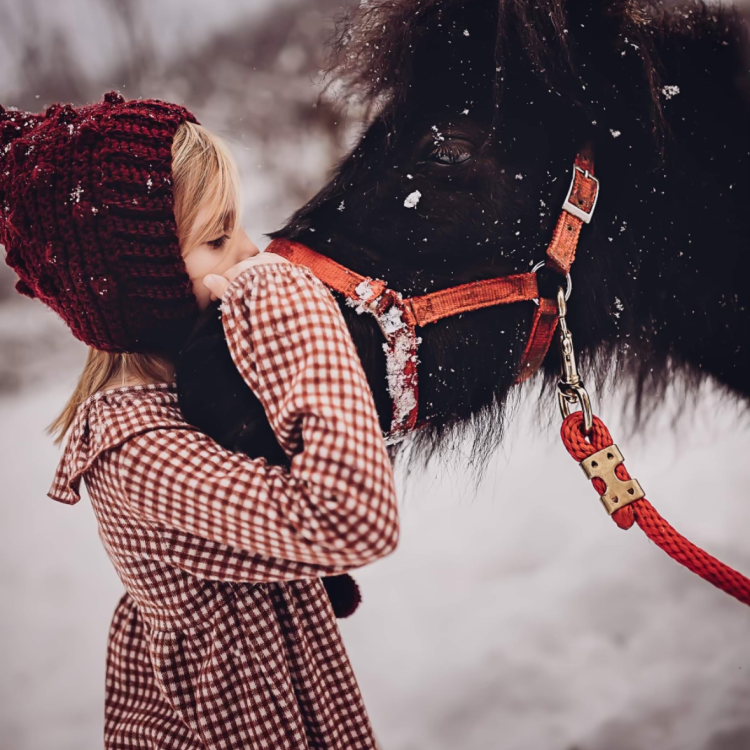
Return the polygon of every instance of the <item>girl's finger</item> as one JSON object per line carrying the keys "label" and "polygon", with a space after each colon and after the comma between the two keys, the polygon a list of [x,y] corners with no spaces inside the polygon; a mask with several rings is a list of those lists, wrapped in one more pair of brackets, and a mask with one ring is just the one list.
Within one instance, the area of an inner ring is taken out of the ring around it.
{"label": "girl's finger", "polygon": [[270,264],[289,263],[289,261],[279,255],[269,252],[263,252],[239,262],[227,270],[223,275],[231,281],[238,276],[244,271],[252,267],[265,264]]}
{"label": "girl's finger", "polygon": [[203,284],[208,288],[212,295],[212,299],[218,299],[222,298],[225,291],[230,282],[225,277],[214,274],[210,274],[203,278]]}

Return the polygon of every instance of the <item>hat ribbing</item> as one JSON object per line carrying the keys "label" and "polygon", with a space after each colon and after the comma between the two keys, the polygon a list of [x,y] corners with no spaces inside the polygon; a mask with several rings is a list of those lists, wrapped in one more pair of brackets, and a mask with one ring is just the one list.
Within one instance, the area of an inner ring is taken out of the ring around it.
{"label": "hat ribbing", "polygon": [[175,334],[197,315],[197,302],[181,256],[174,213],[171,146],[177,128],[186,121],[198,122],[186,108],[156,100],[125,100],[113,91],[100,103],[77,108],[70,105],[53,105],[40,115],[0,108],[0,242],[7,248],[6,262],[19,276],[17,291],[43,301],[63,318],[76,337],[95,348],[115,352],[150,352],[168,347]]}

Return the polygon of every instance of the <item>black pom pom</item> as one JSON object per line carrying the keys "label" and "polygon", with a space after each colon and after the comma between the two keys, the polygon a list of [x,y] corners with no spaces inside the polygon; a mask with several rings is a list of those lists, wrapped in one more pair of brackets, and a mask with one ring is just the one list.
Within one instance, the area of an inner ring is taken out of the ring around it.
{"label": "black pom pom", "polygon": [[119,92],[112,90],[114,91],[107,92],[104,96],[104,102],[111,104],[120,104],[126,101],[124,98]]}
{"label": "black pom pom", "polygon": [[361,595],[359,587],[352,577],[348,574],[343,574],[338,576],[324,577],[322,580],[332,606],[335,616],[340,619],[348,617],[354,613],[361,602]]}

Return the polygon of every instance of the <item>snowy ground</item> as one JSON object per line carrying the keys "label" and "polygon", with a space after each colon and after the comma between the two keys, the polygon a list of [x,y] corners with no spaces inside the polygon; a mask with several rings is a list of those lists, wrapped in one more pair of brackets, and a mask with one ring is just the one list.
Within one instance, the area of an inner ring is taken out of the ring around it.
{"label": "snowy ground", "polygon": [[[402,487],[402,542],[395,555],[357,574],[365,599],[361,610],[341,628],[384,750],[734,750],[750,748],[750,611],[684,571],[649,544],[637,529],[622,533],[605,515],[581,473],[549,430],[541,429],[526,410],[517,419],[503,451],[475,497],[461,472],[427,471]],[[122,589],[97,538],[94,517],[87,502],[68,508],[44,498],[58,454],[43,431],[68,393],[74,371],[68,362],[37,382],[37,387],[0,400],[0,461],[3,480],[0,529],[0,750],[94,750],[101,747],[104,653],[109,619]],[[630,467],[664,515],[689,536],[733,565],[750,572],[748,483],[750,431],[709,393],[692,419],[682,419],[677,439],[666,428],[652,429],[649,442],[619,440]]]}

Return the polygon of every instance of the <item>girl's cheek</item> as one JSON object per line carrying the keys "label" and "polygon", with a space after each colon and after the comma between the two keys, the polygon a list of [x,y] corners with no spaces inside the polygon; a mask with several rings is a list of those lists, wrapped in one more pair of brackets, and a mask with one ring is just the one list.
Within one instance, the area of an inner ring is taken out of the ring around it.
{"label": "girl's cheek", "polygon": [[200,279],[193,280],[193,290],[200,310],[206,309],[210,303],[210,291],[205,287]]}
{"label": "girl's cheek", "polygon": [[193,249],[185,255],[183,259],[187,273],[192,283],[193,291],[201,310],[206,308],[210,303],[210,292],[203,283],[203,278],[210,273],[216,272],[216,267],[222,262],[222,255],[214,250],[203,246],[199,246]]}
{"label": "girl's cheek", "polygon": [[194,280],[200,280],[214,269],[220,259],[214,251],[203,246],[199,246],[190,251],[184,258],[185,267],[190,278]]}

